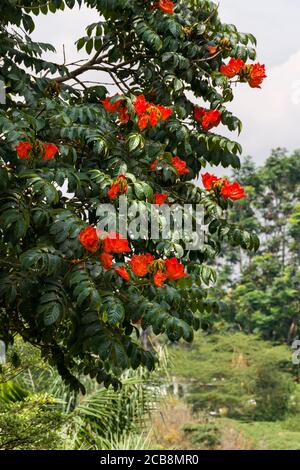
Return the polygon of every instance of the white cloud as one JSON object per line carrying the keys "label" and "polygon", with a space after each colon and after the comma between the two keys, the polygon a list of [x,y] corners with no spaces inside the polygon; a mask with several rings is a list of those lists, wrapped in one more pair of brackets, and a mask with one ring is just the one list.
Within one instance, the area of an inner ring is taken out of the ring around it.
{"label": "white cloud", "polygon": [[242,144],[244,149],[244,154],[251,154],[258,162],[262,162],[268,155],[271,148],[280,147],[286,147],[292,149],[300,147],[299,132],[300,110],[300,49],[296,54],[292,55],[286,62],[267,71],[268,78],[264,81],[261,90],[256,89],[252,89],[246,84],[238,84],[235,93],[234,103],[230,106],[232,111],[240,117],[243,122],[244,127],[239,140]]}
{"label": "white cloud", "polygon": [[[36,27],[32,35],[33,39],[38,41],[51,43],[57,49],[57,54],[48,54],[47,58],[61,62],[63,61],[63,44],[65,48],[67,63],[79,58],[75,43],[78,38],[86,35],[85,27],[99,20],[99,15],[96,10],[83,6],[82,8],[75,7],[73,10],[67,8],[63,11],[58,11],[54,14],[40,15],[36,17],[33,17]],[[84,53],[80,56],[85,57]]]}
{"label": "white cloud", "polygon": [[226,22],[235,24],[240,32],[250,32],[255,35],[258,41],[258,57],[269,67],[283,63],[286,59],[297,52],[300,47],[300,43],[298,30],[300,11],[300,2],[295,0],[252,0],[248,2],[239,0],[219,0],[219,12],[222,22]]}

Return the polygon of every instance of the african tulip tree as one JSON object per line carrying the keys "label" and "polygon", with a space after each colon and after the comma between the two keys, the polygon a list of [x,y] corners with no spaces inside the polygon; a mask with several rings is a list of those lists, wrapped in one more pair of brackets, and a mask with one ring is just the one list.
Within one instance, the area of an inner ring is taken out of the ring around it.
{"label": "african tulip tree", "polygon": [[[1,2],[0,79],[6,86],[6,104],[0,105],[0,195],[1,199],[0,232],[0,287],[1,309],[0,338],[9,345],[17,334],[40,349],[43,357],[56,366],[64,379],[74,388],[80,388],[79,374],[87,374],[106,384],[118,385],[118,375],[127,368],[144,365],[151,370],[155,364],[155,351],[143,349],[138,338],[141,329],[151,328],[155,334],[165,333],[171,341],[192,340],[193,330],[200,327],[202,318],[213,309],[218,309],[218,301],[207,300],[207,293],[215,275],[209,264],[228,244],[254,251],[258,246],[257,237],[226,221],[226,209],[237,200],[246,197],[245,190],[236,182],[214,176],[204,170],[206,164],[238,168],[241,145],[218,134],[217,127],[222,125],[233,131],[241,130],[241,122],[225,108],[233,98],[232,83],[241,82],[241,86],[260,87],[265,75],[264,66],[251,63],[255,58],[255,40],[252,34],[240,34],[233,25],[221,24],[215,3],[204,0],[184,1],[108,0],[52,0],[46,5],[44,1],[23,0],[21,8],[11,0]],[[130,238],[122,234],[98,229],[100,205],[111,203],[118,214],[120,201],[124,197],[135,207],[150,213],[151,206],[192,204],[201,206],[204,212],[205,232],[201,245],[195,250],[188,249],[183,239]],[[85,61],[68,66],[47,62],[42,54],[53,49],[52,45],[33,42],[30,37],[36,15],[73,7],[84,4],[95,9],[95,21],[76,45],[90,57]],[[93,73],[98,84],[88,82],[87,73]]]}

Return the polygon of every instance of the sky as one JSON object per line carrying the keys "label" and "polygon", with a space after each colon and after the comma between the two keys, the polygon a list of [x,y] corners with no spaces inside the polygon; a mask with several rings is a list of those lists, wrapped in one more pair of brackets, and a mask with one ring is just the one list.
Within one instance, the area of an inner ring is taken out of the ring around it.
{"label": "sky", "polygon": [[[257,61],[265,64],[268,76],[263,85],[261,90],[251,88],[245,84],[238,84],[235,88],[235,101],[229,105],[229,109],[243,121],[243,130],[240,136],[229,133],[224,129],[220,131],[234,140],[238,140],[243,145],[243,155],[251,155],[259,165],[269,156],[271,148],[284,147],[291,151],[300,147],[300,37],[299,32],[300,10],[300,0],[252,0],[247,2],[243,0],[219,0],[219,11],[220,17],[223,22],[235,24],[240,32],[250,32],[255,35],[258,41],[257,54]],[[63,60],[63,44],[65,48],[67,62],[71,62],[76,58],[84,58],[85,54],[78,55],[74,43],[76,39],[85,35],[85,27],[98,19],[94,11],[84,7],[80,10],[75,9],[44,16],[35,17],[36,27],[32,37],[38,41],[50,42],[56,47],[58,54],[54,56],[49,54],[48,58],[59,62]]]}

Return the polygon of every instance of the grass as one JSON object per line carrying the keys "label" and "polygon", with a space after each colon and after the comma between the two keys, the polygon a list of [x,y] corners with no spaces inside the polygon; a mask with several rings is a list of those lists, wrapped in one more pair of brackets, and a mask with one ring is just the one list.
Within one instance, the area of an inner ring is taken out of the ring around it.
{"label": "grass", "polygon": [[[232,429],[244,436],[245,442],[251,442],[251,448],[257,450],[300,450],[300,430],[289,429],[290,420],[288,419],[283,421],[269,422],[241,422],[236,420],[224,418],[220,418],[218,421],[220,422],[220,426],[225,430]],[[300,425],[300,421],[298,416],[298,426]]]}
{"label": "grass", "polygon": [[[152,429],[149,436],[150,441],[149,445],[151,449],[166,450],[178,449],[187,450],[209,449],[213,450],[300,450],[300,417],[296,415],[281,421],[269,422],[262,422],[258,421],[248,422],[227,418],[213,418],[203,413],[194,415],[190,408],[183,400],[170,396],[152,417]],[[207,437],[202,439],[206,427]],[[211,439],[211,434],[215,441]]]}

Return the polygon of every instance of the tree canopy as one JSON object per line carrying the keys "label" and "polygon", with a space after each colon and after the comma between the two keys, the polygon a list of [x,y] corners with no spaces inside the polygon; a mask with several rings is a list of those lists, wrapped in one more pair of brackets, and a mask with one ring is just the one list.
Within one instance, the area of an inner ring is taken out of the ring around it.
{"label": "tree canopy", "polygon": [[[152,328],[155,334],[165,333],[171,341],[191,341],[205,311],[218,310],[218,299],[208,299],[208,291],[216,276],[211,262],[229,245],[255,251],[259,245],[257,236],[227,218],[228,208],[237,200],[245,197],[244,189],[236,182],[201,172],[207,164],[239,169],[241,145],[215,132],[220,123],[231,131],[241,131],[242,123],[225,107],[233,98],[233,83],[259,88],[265,76],[264,66],[252,63],[255,58],[255,38],[250,34],[240,33],[234,25],[221,23],[216,3],[204,0],[177,1],[111,0],[23,0],[21,7],[13,0],[5,0],[0,4],[0,80],[5,84],[6,102],[0,106],[0,251],[0,338],[7,344],[13,343],[16,334],[40,349],[42,354],[74,389],[83,389],[78,378],[82,374],[90,375],[106,385],[118,386],[118,376],[123,370],[144,365],[151,371],[156,363],[153,348],[143,348],[139,339],[140,329]],[[202,244],[195,250],[187,249],[185,241],[171,236],[167,239],[130,239],[111,233],[97,231],[100,205],[111,202],[118,212],[122,194],[137,211],[150,212],[153,204],[191,204],[203,207],[206,227]],[[60,64],[47,61],[43,53],[54,50],[53,45],[34,42],[30,36],[34,29],[35,17],[83,4],[95,10],[95,21],[77,41],[78,50],[84,49],[89,58],[78,63]],[[97,73],[98,83],[89,84],[85,73]],[[116,87],[112,95],[105,84],[108,80]],[[197,182],[201,173],[204,188]]]}

